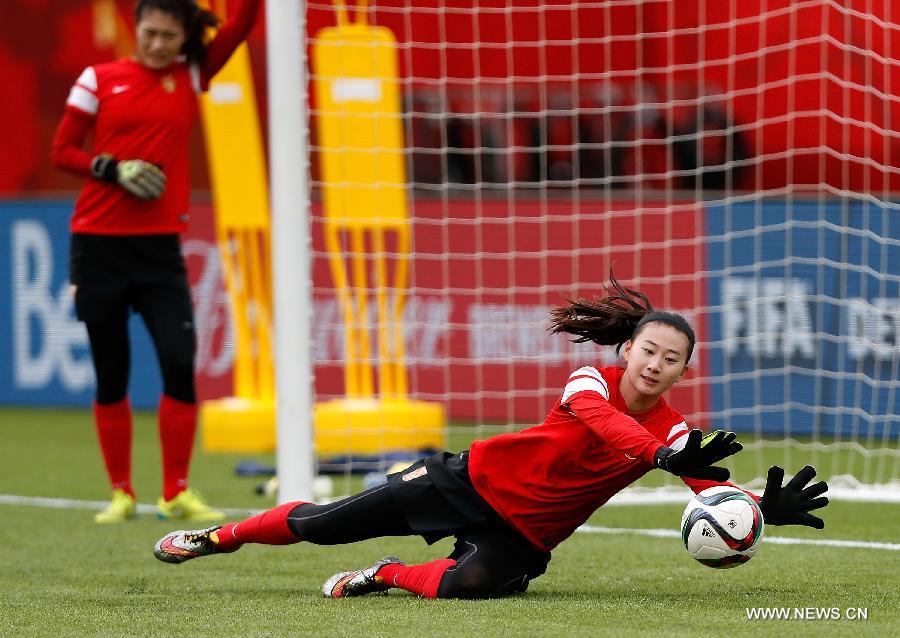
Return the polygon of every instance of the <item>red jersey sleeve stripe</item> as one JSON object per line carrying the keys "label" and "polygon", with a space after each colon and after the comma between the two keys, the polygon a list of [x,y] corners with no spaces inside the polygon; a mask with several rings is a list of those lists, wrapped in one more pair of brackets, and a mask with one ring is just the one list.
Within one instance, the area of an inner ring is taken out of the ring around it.
{"label": "red jersey sleeve stripe", "polygon": [[71,89],[67,100],[66,105],[84,113],[90,115],[95,115],[98,111],[99,103],[98,99],[95,95],[79,85],[75,85]]}
{"label": "red jersey sleeve stripe", "polygon": [[589,376],[597,379],[605,384],[605,380],[600,372],[596,368],[589,366],[584,366],[571,373],[569,377],[570,380],[580,376]]}
{"label": "red jersey sleeve stripe", "polygon": [[82,72],[71,89],[65,105],[90,115],[95,115],[98,111],[99,105],[99,101],[96,95],[98,84],[96,73],[93,67],[87,67]]}
{"label": "red jersey sleeve stripe", "polygon": [[687,435],[690,430],[686,429],[685,430],[673,438],[672,438],[665,444],[670,448],[677,451],[683,450],[685,446],[688,439]]}
{"label": "red jersey sleeve stripe", "polygon": [[685,421],[682,421],[671,428],[665,440],[666,444],[670,446],[673,441],[689,431],[689,429]]}
{"label": "red jersey sleeve stripe", "polygon": [[602,375],[596,368],[589,366],[583,366],[569,375],[569,382],[580,377],[587,377],[594,378],[602,384],[608,393],[608,387],[606,379]]}
{"label": "red jersey sleeve stripe", "polygon": [[581,377],[577,377],[569,381],[565,387],[561,401],[563,404],[570,400],[576,393],[587,391],[595,392],[607,400],[609,399],[609,393],[606,385],[603,381],[590,377],[585,376]]}
{"label": "red jersey sleeve stripe", "polygon": [[75,84],[79,85],[91,92],[96,93],[98,89],[98,83],[96,73],[93,67],[90,66],[85,68],[76,80]]}

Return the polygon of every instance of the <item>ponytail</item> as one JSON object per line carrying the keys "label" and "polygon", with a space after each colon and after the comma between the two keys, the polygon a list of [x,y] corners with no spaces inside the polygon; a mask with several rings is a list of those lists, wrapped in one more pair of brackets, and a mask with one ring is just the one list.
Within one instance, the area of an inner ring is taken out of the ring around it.
{"label": "ponytail", "polygon": [[198,6],[195,0],[138,0],[135,7],[135,19],[138,23],[146,10],[158,10],[174,16],[182,25],[185,31],[186,39],[181,51],[190,63],[202,64],[206,60],[207,46],[207,31],[219,26],[220,20],[214,13]]}
{"label": "ponytail", "polygon": [[617,354],[623,344],[631,338],[641,319],[654,310],[646,294],[626,288],[616,280],[610,268],[610,284],[603,286],[608,295],[591,301],[584,299],[569,300],[569,306],[551,309],[551,334],[563,333],[575,335],[573,342],[580,343],[591,341],[600,345],[616,345]]}
{"label": "ponytail", "polygon": [[582,299],[570,300],[569,306],[551,309],[551,334],[564,333],[575,335],[573,342],[580,343],[591,341],[600,345],[616,345],[616,354],[625,342],[636,337],[647,324],[657,322],[672,326],[684,334],[689,342],[686,361],[690,360],[696,341],[695,332],[681,314],[654,310],[647,296],[641,292],[626,288],[617,281],[610,268],[610,284],[603,286],[608,295],[591,301]]}

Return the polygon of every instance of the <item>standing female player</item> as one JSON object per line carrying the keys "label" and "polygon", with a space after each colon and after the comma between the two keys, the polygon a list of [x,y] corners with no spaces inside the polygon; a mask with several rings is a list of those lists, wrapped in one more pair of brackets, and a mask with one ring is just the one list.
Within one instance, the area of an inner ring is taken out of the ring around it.
{"label": "standing female player", "polygon": [[[301,502],[287,503],[239,523],[204,530],[171,532],[158,542],[153,553],[162,561],[178,563],[201,556],[234,551],[246,543],[287,544],[303,541],[325,545],[348,543],[381,536],[419,534],[429,542],[455,535],[456,543],[450,557],[419,565],[408,565],[390,556],[367,568],[336,574],[324,583],[323,594],[335,598],[356,596],[398,587],[428,598],[486,598],[524,591],[530,580],[545,572],[551,551],[612,496],[656,467],[679,476],[696,492],[728,481],[729,470],[712,465],[742,449],[732,433],[717,432],[702,444],[700,430],[690,430],[682,417],[660,396],[684,376],[695,342],[693,331],[681,315],[654,311],[645,295],[626,289],[613,278],[605,296],[592,302],[578,301],[552,311],[553,332],[576,335],[575,341],[618,345],[627,367],[583,367],[573,372],[543,425],[474,442],[470,450],[454,455],[442,452],[389,477],[388,483],[325,506]],[[801,524],[821,528],[825,523],[807,512],[827,505],[825,482],[803,489],[816,472],[807,465],[787,486],[782,487],[783,470],[773,467],[760,505],[767,524]]]}
{"label": "standing female player", "polygon": [[[186,483],[196,428],[196,401],[194,381],[195,330],[192,305],[179,236],[187,227],[189,200],[188,138],[197,113],[197,97],[250,32],[258,12],[259,0],[244,0],[234,17],[226,22],[207,45],[207,33],[219,20],[192,0],[139,0],[136,5],[136,49],[133,57],[87,67],[71,89],[63,118],[53,141],[52,160],[59,167],[89,178],[78,197],[71,223],[70,280],[73,284],[77,317],[86,324],[97,381],[94,416],[102,453],[112,488],[112,503],[95,517],[98,523],[122,522],[135,516],[135,496],[131,481],[132,418],[128,395],[129,361],[128,310],[140,313],[155,345],[164,384],[159,410],[159,430],[162,448],[163,491],[158,503],[160,517],[219,521],[224,514],[210,508]],[[82,149],[89,132],[94,133],[91,152]]]}

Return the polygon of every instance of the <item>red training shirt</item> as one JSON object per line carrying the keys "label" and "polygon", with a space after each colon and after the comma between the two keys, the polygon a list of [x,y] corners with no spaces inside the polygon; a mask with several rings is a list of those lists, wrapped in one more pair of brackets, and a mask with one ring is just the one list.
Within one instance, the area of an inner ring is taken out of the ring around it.
{"label": "red training shirt", "polygon": [[[679,450],[684,447],[689,429],[683,417],[661,397],[649,411],[631,415],[618,390],[624,369],[613,366],[600,369],[584,367],[572,373],[559,400],[541,425],[475,442],[471,445],[469,465],[470,476],[477,491],[504,519],[540,550],[549,551],[567,538],[610,498],[654,468],[653,455],[663,445]],[[695,493],[712,486],[732,484],[686,478],[682,479]]]}
{"label": "red training shirt", "polygon": [[[181,58],[164,70],[153,70],[132,59],[123,59],[87,67],[75,82],[66,103],[66,112],[54,137],[51,158],[57,166],[82,175],[90,175],[91,160],[96,154],[107,153],[120,160],[141,159],[158,165],[167,176],[166,190],[158,200],[140,200],[116,184],[89,178],[77,199],[70,227],[72,232],[112,235],[133,235],[183,232],[187,228],[190,190],[189,175],[188,139],[197,115],[197,93],[207,88],[209,81],[221,68],[250,31],[257,15],[260,0],[244,0],[239,9],[222,27],[211,42],[203,66],[191,65]],[[94,132],[93,148],[89,152],[81,148],[91,128]]]}

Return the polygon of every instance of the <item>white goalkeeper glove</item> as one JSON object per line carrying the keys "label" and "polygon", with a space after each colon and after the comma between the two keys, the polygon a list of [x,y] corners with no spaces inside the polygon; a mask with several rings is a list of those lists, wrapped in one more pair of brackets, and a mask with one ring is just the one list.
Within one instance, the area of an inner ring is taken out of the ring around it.
{"label": "white goalkeeper glove", "polygon": [[91,165],[91,173],[93,177],[109,182],[116,183],[133,195],[143,200],[157,199],[162,196],[166,186],[166,176],[158,167],[151,163],[138,159],[120,161],[107,154],[102,154],[93,158]]}

